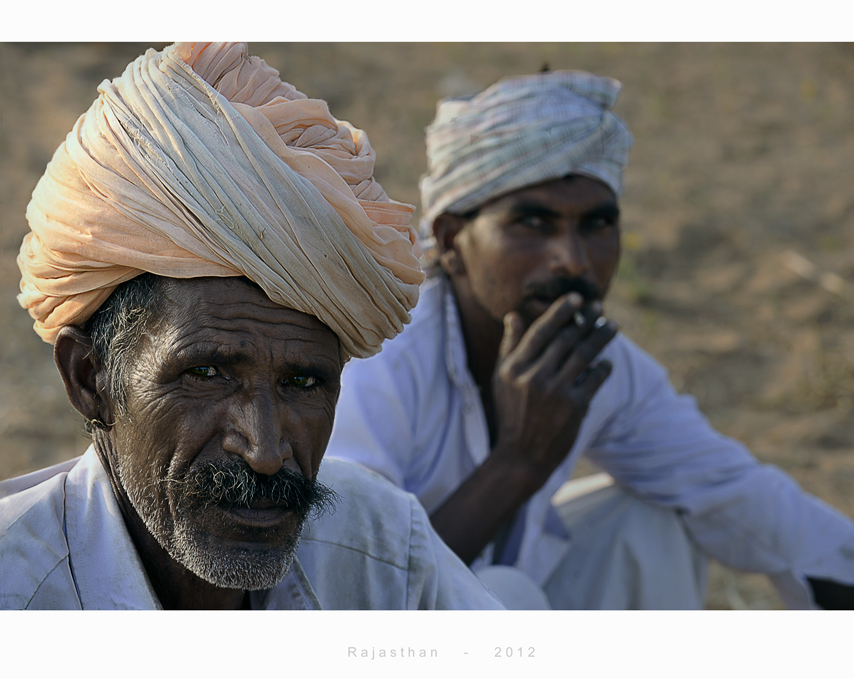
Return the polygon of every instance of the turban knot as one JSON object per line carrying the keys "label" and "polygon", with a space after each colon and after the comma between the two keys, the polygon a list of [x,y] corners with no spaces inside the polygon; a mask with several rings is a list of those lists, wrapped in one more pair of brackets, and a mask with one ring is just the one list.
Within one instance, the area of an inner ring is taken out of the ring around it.
{"label": "turban knot", "polygon": [[100,84],[98,98],[77,123],[56,152],[34,192],[26,213],[31,230],[25,237],[17,260],[22,273],[20,303],[31,312],[37,334],[50,343],[64,325],[83,325],[119,284],[145,272],[169,277],[244,276],[257,283],[274,302],[316,316],[336,333],[347,356],[365,357],[378,351],[383,340],[399,334],[418,298],[418,286],[423,278],[414,249],[415,235],[409,223],[414,207],[391,201],[373,177],[375,154],[364,132],[332,117],[324,101],[311,99],[280,79],[279,73],[257,57],[248,56],[246,44],[177,43],[160,52],[150,50],[130,64],[120,78]]}
{"label": "turban knot", "polygon": [[436,118],[427,129],[428,170],[421,182],[422,206],[425,221],[429,224],[442,212],[464,214],[491,199],[522,188],[573,174],[582,174],[602,181],[619,196],[622,190],[622,170],[626,166],[632,138],[625,124],[609,110],[615,104],[620,88],[619,82],[580,71],[555,71],[526,76],[505,78],[477,95],[444,100],[438,104]]}

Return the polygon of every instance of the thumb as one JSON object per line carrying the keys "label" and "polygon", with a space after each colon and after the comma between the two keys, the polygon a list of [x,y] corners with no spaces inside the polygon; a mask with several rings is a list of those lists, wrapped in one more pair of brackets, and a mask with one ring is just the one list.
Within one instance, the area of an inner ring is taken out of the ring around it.
{"label": "thumb", "polygon": [[524,333],[524,326],[521,317],[518,312],[513,311],[505,315],[504,320],[504,331],[501,343],[499,349],[499,358],[504,359],[518,344]]}

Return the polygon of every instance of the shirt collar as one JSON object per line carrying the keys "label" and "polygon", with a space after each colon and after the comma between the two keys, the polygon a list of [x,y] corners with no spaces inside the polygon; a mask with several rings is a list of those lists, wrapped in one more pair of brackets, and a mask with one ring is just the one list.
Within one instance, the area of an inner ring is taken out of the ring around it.
{"label": "shirt collar", "polygon": [[440,284],[442,292],[442,303],[445,339],[444,345],[446,366],[449,377],[456,386],[471,389],[477,389],[473,379],[468,370],[465,342],[458,308],[451,284],[446,277],[442,275]]}
{"label": "shirt collar", "polygon": [[[162,609],[161,605],[146,574],[145,570],[126,527],[108,478],[95,451],[91,445],[79,462],[70,472],[66,484],[66,530],[70,556],[70,565],[82,607],[86,609]],[[287,609],[320,609],[320,604],[301,566],[295,558],[289,573],[275,588],[250,593],[252,608]]]}

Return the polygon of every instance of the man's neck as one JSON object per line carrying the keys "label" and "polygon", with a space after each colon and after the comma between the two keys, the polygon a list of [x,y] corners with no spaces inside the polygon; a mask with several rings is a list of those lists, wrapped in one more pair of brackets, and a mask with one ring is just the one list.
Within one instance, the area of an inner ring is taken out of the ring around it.
{"label": "man's neck", "polygon": [[217,587],[201,579],[172,558],[153,536],[137,513],[118,480],[117,474],[109,463],[110,455],[104,451],[112,448],[108,437],[104,436],[96,443],[96,450],[109,479],[126,527],[139,555],[147,576],[162,607],[168,610],[234,610],[248,607],[248,594],[241,590],[234,590]]}
{"label": "man's neck", "polygon": [[167,610],[235,610],[248,607],[248,593],[241,590],[224,589],[204,581],[175,560],[161,547],[137,516],[136,522],[140,524],[135,530],[131,529],[126,515],[125,521],[153,588],[163,608]]}
{"label": "man's neck", "polygon": [[494,408],[492,384],[504,330],[503,324],[492,317],[464,290],[458,290],[455,281],[450,282],[460,315],[462,329],[466,350],[468,368],[479,390],[486,417],[491,439],[494,439],[496,421]]}

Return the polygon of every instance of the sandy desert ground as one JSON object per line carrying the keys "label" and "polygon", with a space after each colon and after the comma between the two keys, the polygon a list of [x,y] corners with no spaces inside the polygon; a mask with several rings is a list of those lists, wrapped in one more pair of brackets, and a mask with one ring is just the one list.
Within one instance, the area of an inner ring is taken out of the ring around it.
{"label": "sandy desert ground", "polygon": [[[333,113],[366,130],[378,154],[377,177],[392,198],[418,204],[417,179],[425,168],[423,134],[439,97],[476,91],[507,75],[533,72],[544,66],[587,70],[619,79],[624,87],[616,109],[636,136],[622,202],[624,259],[605,310],[629,335],[666,365],[678,389],[693,395],[716,428],[745,442],[760,460],[781,466],[809,490],[854,517],[854,307],[854,117],[854,46],[847,44],[546,44],[435,43],[255,44],[250,47],[302,91],[327,100]],[[0,44],[0,431],[0,479],[81,454],[86,445],[80,420],[67,401],[48,347],[32,332],[30,318],[16,303],[19,275],[14,259],[27,228],[24,212],[35,183],[77,117],[91,105],[101,80],[114,77],[148,46],[137,44]],[[713,567],[708,608],[780,608],[780,602],[764,578]]]}

